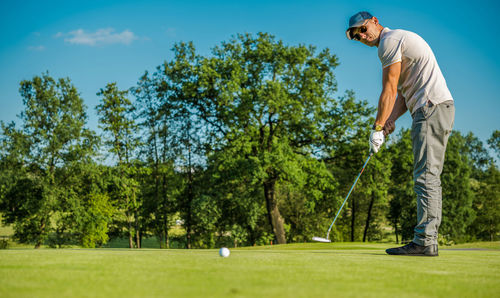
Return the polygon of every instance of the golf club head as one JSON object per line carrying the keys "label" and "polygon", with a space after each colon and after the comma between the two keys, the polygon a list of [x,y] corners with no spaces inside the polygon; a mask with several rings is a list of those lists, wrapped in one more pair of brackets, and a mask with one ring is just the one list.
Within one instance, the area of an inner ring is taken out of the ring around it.
{"label": "golf club head", "polygon": [[332,241],[330,240],[325,238],[317,237],[312,237],[312,240],[315,241],[320,242],[329,243]]}

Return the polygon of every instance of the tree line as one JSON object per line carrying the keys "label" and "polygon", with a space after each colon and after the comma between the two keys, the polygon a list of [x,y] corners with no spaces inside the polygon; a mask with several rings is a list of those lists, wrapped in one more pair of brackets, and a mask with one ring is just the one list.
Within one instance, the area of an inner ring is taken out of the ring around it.
{"label": "tree line", "polygon": [[[327,49],[319,51],[313,46],[289,46],[267,33],[241,34],[213,48],[211,54],[204,56],[197,53],[193,43],[177,43],[172,50],[173,58],[158,66],[153,73],[145,72],[131,89],[119,90],[115,81],[97,91],[100,101],[96,108],[101,135],[87,127],[87,109],[78,91],[69,78],[53,79],[48,72],[19,83],[24,109],[19,116],[19,125],[1,122],[0,157],[0,210],[4,224],[13,225],[15,240],[33,244],[37,248],[46,243],[55,246],[77,244],[86,247],[102,246],[115,237],[128,239],[129,246],[140,248],[144,237],[156,237],[161,248],[175,247],[197,248],[224,245],[236,246],[309,241],[313,235],[322,235],[337,211],[368,153],[368,138],[375,110],[349,90],[339,96],[334,72],[339,59]],[[395,233],[396,242],[412,240],[416,216],[416,201],[413,193],[411,131],[404,129],[389,138],[382,151],[372,158],[330,236],[335,241],[380,241]],[[494,130],[488,142],[490,150],[472,133],[453,132],[449,140],[442,177],[443,197],[443,215],[440,241],[445,243],[479,240],[498,240],[500,229],[500,172],[489,152],[500,153],[500,131]],[[182,235],[170,235],[174,226],[182,228]]]}

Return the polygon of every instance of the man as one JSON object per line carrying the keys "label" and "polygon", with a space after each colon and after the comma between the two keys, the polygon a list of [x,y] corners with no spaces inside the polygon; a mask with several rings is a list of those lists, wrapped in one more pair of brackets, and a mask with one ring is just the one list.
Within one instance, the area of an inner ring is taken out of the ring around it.
{"label": "man", "polygon": [[359,12],[351,17],[346,34],[348,39],[355,40],[369,46],[378,48],[378,55],[382,65],[382,79],[383,89],[379,97],[378,110],[373,130],[370,136],[370,151],[377,154],[386,136],[395,130],[395,121],[409,109],[413,120],[411,133],[414,159],[414,187],[417,197],[417,221],[412,242],[404,246],[385,250],[390,255],[409,255],[438,256],[438,229],[441,221],[442,203],[440,175],[442,171],[447,141],[454,122],[454,101],[432,51],[426,42],[415,33],[403,30],[392,30],[379,24],[378,19],[367,12]]}

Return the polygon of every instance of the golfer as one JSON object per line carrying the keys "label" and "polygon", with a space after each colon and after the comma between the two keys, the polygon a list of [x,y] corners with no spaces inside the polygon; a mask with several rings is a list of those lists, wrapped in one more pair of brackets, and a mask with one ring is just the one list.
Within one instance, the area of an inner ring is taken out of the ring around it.
{"label": "golfer", "polygon": [[411,133],[414,162],[414,188],[417,198],[417,224],[414,229],[414,237],[411,243],[404,246],[385,250],[390,255],[413,255],[438,256],[438,230],[441,221],[442,207],[442,197],[440,177],[444,161],[447,142],[454,123],[454,101],[431,48],[418,34],[403,30],[392,30],[381,25],[376,17],[367,12],[359,12],[351,17],[346,34],[348,39],[358,41],[368,46],[378,48],[378,55],[382,65],[382,82],[383,88],[379,98],[377,115],[370,137],[370,150],[374,153],[378,152],[386,136],[394,131],[396,120],[408,110],[413,120]]}

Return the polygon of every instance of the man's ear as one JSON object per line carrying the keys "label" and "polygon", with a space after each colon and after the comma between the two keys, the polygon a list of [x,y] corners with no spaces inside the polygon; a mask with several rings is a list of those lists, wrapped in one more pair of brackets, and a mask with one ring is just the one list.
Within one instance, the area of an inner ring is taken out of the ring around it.
{"label": "man's ear", "polygon": [[378,19],[376,17],[372,17],[372,19],[374,23],[374,24],[378,25],[379,23]]}

